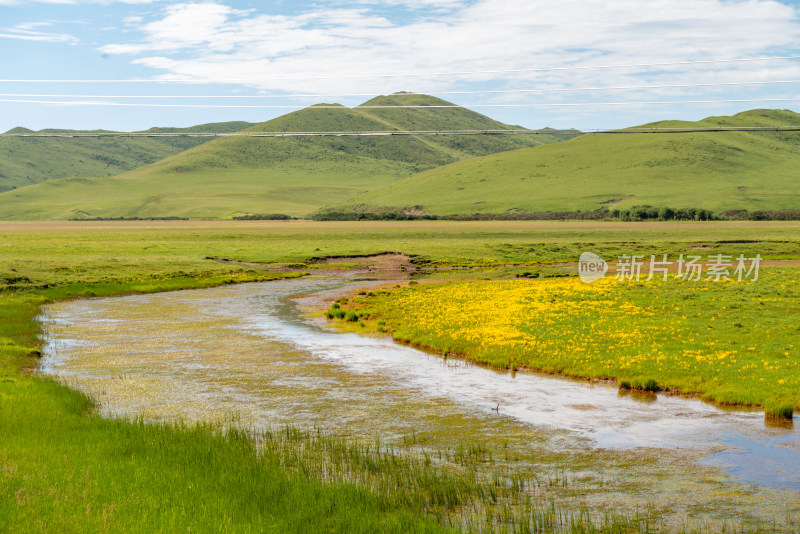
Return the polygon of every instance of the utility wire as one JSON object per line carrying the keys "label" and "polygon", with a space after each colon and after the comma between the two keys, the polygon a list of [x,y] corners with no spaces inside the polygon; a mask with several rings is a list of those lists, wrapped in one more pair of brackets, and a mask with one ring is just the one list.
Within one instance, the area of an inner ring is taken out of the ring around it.
{"label": "utility wire", "polygon": [[466,135],[565,135],[600,134],[653,134],[747,132],[800,132],[800,126],[744,126],[738,127],[708,126],[710,127],[664,128],[638,128],[595,130],[559,130],[551,129],[529,130],[512,129],[506,130],[438,130],[416,131],[335,131],[299,132],[228,132],[224,133],[208,132],[48,132],[8,133],[0,134],[0,138],[141,138],[208,137],[215,138],[238,137],[354,137],[381,136],[443,136]]}
{"label": "utility wire", "polygon": [[100,138],[113,137],[152,138],[169,137],[308,137],[331,136],[345,137],[358,136],[413,136],[462,135],[513,135],[530,134],[575,135],[581,132],[574,130],[560,130],[547,129],[543,130],[452,130],[404,131],[400,130],[390,131],[327,131],[305,132],[226,132],[222,133],[210,132],[48,132],[10,133],[0,134],[0,137],[13,137],[17,138],[38,137],[65,138]]}
{"label": "utility wire", "polygon": [[192,84],[201,83],[262,83],[266,81],[352,79],[415,77],[480,75],[485,74],[505,74],[583,70],[672,66],[777,61],[800,59],[799,55],[783,56],[705,60],[624,64],[572,66],[473,71],[463,71],[412,73],[327,76],[287,76],[256,78],[226,79],[179,78],[143,79],[93,79],[89,80],[75,79],[0,79],[0,83],[188,83]]}

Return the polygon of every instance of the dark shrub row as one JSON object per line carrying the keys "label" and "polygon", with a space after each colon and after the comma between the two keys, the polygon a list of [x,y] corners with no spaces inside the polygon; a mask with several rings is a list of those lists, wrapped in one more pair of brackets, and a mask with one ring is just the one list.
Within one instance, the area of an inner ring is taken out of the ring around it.
{"label": "dark shrub row", "polygon": [[270,214],[254,214],[235,216],[231,218],[234,220],[290,220],[295,218],[285,214],[275,213]]}
{"label": "dark shrub row", "polygon": [[183,220],[190,220],[186,217],[166,216],[164,217],[148,217],[144,218],[138,217],[93,217],[71,218],[70,221],[160,221]]}
{"label": "dark shrub row", "polygon": [[622,209],[610,210],[606,207],[594,210],[557,211],[524,213],[519,212],[459,214],[442,216],[433,215],[422,211],[422,206],[415,206],[408,208],[374,207],[359,206],[353,209],[330,209],[322,210],[312,215],[312,220],[325,221],[392,220],[459,220],[463,221],[476,220],[607,220],[634,221],[701,221],[724,220],[800,220],[800,210],[771,210],[765,211],[731,210],[716,212],[702,208],[685,208],[675,209],[668,207],[659,207],[645,205]]}

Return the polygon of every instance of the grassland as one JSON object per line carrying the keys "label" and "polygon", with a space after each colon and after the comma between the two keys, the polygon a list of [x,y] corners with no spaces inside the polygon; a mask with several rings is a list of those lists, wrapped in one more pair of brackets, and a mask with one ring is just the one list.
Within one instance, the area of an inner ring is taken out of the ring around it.
{"label": "grassland", "polygon": [[[733,253],[742,248],[759,246],[763,256],[799,257],[797,223],[668,224],[472,223],[380,223],[232,222],[106,223],[0,223],[0,526],[0,530],[14,532],[48,531],[247,531],[447,531],[464,507],[490,508],[490,523],[501,529],[505,524],[497,488],[463,474],[441,471],[384,452],[355,448],[315,436],[261,436],[261,446],[241,433],[106,420],[93,415],[91,401],[78,393],[32,374],[41,346],[36,318],[40,305],[57,299],[167,290],[298,275],[279,268],[288,265],[313,271],[315,257],[358,255],[395,251],[412,254],[419,265],[432,267],[495,265],[497,277],[528,267],[503,267],[511,263],[573,261],[588,244],[605,253],[636,250],[685,251],[697,246]],[[612,515],[593,522],[577,513],[571,521],[554,508],[527,506],[525,515],[545,530],[584,531],[629,531],[635,524]],[[331,465],[348,477],[324,477]],[[765,302],[764,309],[775,310],[782,300]],[[790,299],[793,288],[781,289],[780,299]],[[228,262],[211,261],[208,257],[233,259]],[[646,299],[632,292],[630,299]]]}
{"label": "grassland", "polygon": [[[589,134],[572,138],[568,135],[261,138],[229,138],[215,140],[163,159],[162,151],[151,151],[152,164],[112,177],[104,166],[99,177],[66,177],[0,194],[0,220],[64,219],[78,217],[154,217],[177,216],[198,219],[223,219],[240,215],[278,213],[305,218],[322,207],[339,211],[391,208],[441,216],[483,214],[519,214],[539,212],[627,208],[644,205],[676,209],[699,208],[713,211],[798,209],[798,137],[792,132],[706,132],[686,133]],[[469,110],[430,107],[447,103],[424,95],[397,94],[374,99],[354,108],[315,106],[249,127],[251,132],[492,129],[512,128]],[[730,117],[711,117],[695,122],[667,121],[644,125],[640,128],[700,128],[797,126],[800,116],[787,110],[753,110]],[[23,159],[9,152],[8,166],[26,165],[35,144],[59,141],[61,153],[42,160],[53,177],[54,165],[74,161],[62,154],[73,141],[80,156],[83,143],[101,143],[97,140],[56,140],[15,139],[15,152],[23,151]],[[80,158],[85,162],[103,160],[99,153]],[[422,108],[398,109],[389,106],[401,104],[418,105]],[[122,146],[108,147],[106,153],[115,154]],[[77,174],[61,168],[58,175]]]}
{"label": "grassland", "polygon": [[412,286],[357,297],[341,309],[351,312],[351,321],[364,323],[364,330],[390,331],[396,340],[432,348],[441,353],[463,356],[475,361],[512,369],[530,369],[589,379],[616,379],[630,389],[662,389],[700,397],[718,403],[766,406],[769,411],[779,406],[800,407],[800,331],[797,326],[800,268],[764,269],[757,281],[698,281],[680,280],[622,281],[609,278],[588,285],[573,277],[544,280],[478,281]]}
{"label": "grassland", "polygon": [[[115,175],[155,162],[206,142],[211,138],[186,137],[164,138],[17,138],[0,138],[0,191],[20,188],[52,179],[70,177],[103,177]],[[149,133],[235,132],[252,125],[245,122],[227,122],[199,125],[187,128],[150,128]],[[15,128],[7,133],[25,134],[38,133],[60,134],[95,133],[69,130],[44,130],[36,132],[22,128]]]}
{"label": "grassland", "polygon": [[[351,208],[357,205],[396,207],[418,205],[433,215],[488,213],[517,213],[624,208],[640,205],[676,208],[701,208],[717,211],[740,209],[755,210],[800,208],[800,186],[796,170],[799,164],[798,137],[793,133],[707,132],[671,134],[589,134],[561,143],[481,157],[430,170],[360,195],[340,208]],[[749,126],[795,126],[800,124],[800,115],[789,111],[753,110],[730,117],[712,117],[696,122],[667,121],[644,125],[640,128],[703,128]]]}
{"label": "grassland", "polygon": [[[0,288],[37,289],[52,285],[62,287],[72,284],[129,283],[180,277],[201,278],[209,276],[256,275],[281,264],[303,264],[303,268],[313,268],[307,262],[314,258],[400,252],[412,255],[415,263],[421,266],[498,266],[495,276],[511,276],[529,268],[512,265],[575,261],[583,251],[591,250],[609,259],[621,254],[697,252],[699,246],[704,254],[760,254],[766,258],[797,258],[800,254],[800,222],[651,223],[473,222],[418,221],[360,223],[356,222],[262,221],[183,221],[143,222],[38,222],[0,223]],[[224,258],[244,263],[217,263],[205,257]]]}
{"label": "grassland", "polygon": [[[77,217],[156,217],[173,216],[220,219],[246,214],[284,213],[293,216],[305,216],[325,205],[343,202],[361,193],[425,170],[472,157],[563,140],[553,135],[441,137],[411,136],[381,137],[338,137],[230,138],[218,139],[119,176],[98,178],[68,178],[50,181],[0,196],[0,220],[67,219]],[[313,106],[248,128],[245,132],[321,132],[477,129],[508,129],[513,128],[466,109],[434,108],[388,109]],[[398,94],[371,100],[362,106],[420,105],[425,106],[448,104],[434,97]]]}

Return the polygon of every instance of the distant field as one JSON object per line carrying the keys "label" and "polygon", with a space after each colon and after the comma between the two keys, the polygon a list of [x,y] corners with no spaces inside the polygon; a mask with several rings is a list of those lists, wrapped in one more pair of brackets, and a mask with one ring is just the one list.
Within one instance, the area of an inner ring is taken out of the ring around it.
{"label": "distant field", "polygon": [[253,265],[222,264],[204,259],[208,256],[266,264],[306,262],[315,257],[374,254],[384,252],[400,252],[413,255],[420,264],[459,265],[493,265],[546,262],[574,262],[582,252],[589,250],[608,258],[624,253],[671,254],[702,246],[701,253],[754,254],[772,258],[800,258],[800,222],[625,223],[555,222],[457,222],[435,221],[381,222],[244,221],[188,221],[142,222],[44,222],[0,223],[0,276],[11,278],[28,277],[31,284],[88,283],[146,277],[194,276],[209,273],[221,274],[252,269]]}

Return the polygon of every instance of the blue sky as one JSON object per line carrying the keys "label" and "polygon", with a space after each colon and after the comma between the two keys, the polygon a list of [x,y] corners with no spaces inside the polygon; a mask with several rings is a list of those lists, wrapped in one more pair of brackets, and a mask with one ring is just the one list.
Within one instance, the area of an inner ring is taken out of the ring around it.
{"label": "blue sky", "polygon": [[800,8],[797,3],[768,0],[559,0],[338,0],[258,2],[219,0],[196,2],[166,2],[155,0],[0,0],[0,132],[14,127],[137,130],[155,126],[182,126],[228,120],[262,121],[317,102],[335,102],[353,106],[377,94],[405,91],[430,93],[511,124],[529,127],[615,128],[670,118],[694,120],[711,115],[725,115],[759,107],[800,110],[800,59],[761,61],[717,61],[800,55]]}

